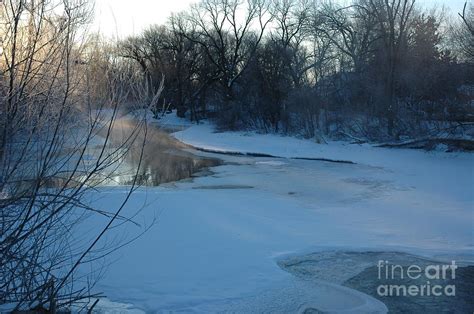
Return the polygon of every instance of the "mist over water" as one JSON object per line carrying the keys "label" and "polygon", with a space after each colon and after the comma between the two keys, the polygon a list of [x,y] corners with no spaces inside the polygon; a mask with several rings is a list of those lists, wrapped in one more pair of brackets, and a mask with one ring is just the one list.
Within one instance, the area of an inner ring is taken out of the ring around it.
{"label": "mist over water", "polygon": [[189,151],[189,147],[173,138],[169,134],[155,126],[148,124],[145,129],[137,120],[125,118],[121,118],[115,122],[112,133],[112,142],[116,144],[124,142],[130,134],[136,134],[133,142],[130,146],[113,175],[107,184],[128,185],[133,183],[134,176],[138,174],[136,183],[140,185],[155,186],[164,183],[176,181],[190,177],[197,172],[205,168],[220,165],[222,162],[218,159],[200,156],[196,155]]}

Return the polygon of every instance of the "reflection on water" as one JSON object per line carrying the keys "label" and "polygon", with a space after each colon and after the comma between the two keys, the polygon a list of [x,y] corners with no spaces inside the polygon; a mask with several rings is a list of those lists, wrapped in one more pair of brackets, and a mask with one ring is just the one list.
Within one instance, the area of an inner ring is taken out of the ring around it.
{"label": "reflection on water", "polygon": [[[155,186],[163,183],[175,181],[191,177],[194,174],[205,168],[216,166],[222,163],[219,159],[199,156],[185,150],[189,147],[178,141],[165,132],[152,125],[148,127],[144,141],[144,131],[137,137],[132,146],[119,162],[117,167],[110,178],[104,184],[111,185],[128,185],[133,183],[135,177],[138,173],[136,183],[140,185]],[[121,119],[114,127],[112,141],[118,144],[123,141],[123,137],[136,127],[135,122],[131,120]],[[140,168],[137,172],[138,165]]]}
{"label": "reflection on water", "polygon": [[[151,147],[145,147],[145,151],[141,163],[137,179],[137,184],[152,186],[156,186],[163,183],[175,181],[191,177],[195,173],[204,168],[220,165],[220,160],[202,157],[189,153],[177,150],[172,150],[162,146],[153,146]],[[120,172],[113,176],[113,181],[120,185],[127,185],[133,182],[136,169],[139,163],[138,153],[132,152],[126,158],[125,163],[131,171],[126,172]]]}

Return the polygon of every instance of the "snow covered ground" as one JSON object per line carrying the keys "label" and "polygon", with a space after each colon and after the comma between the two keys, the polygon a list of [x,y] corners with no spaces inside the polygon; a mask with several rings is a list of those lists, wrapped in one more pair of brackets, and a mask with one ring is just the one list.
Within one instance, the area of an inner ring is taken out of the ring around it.
{"label": "snow covered ground", "polygon": [[[463,153],[447,153],[412,150],[375,148],[368,145],[354,145],[342,143],[318,144],[311,141],[279,136],[239,132],[214,133],[210,124],[192,125],[167,116],[161,123],[169,127],[178,124],[183,130],[173,134],[178,139],[193,146],[221,151],[264,153],[285,158],[235,156],[219,155],[227,163],[212,169],[213,174],[157,187],[141,188],[133,195],[125,210],[131,213],[144,208],[134,219],[143,226],[123,225],[115,229],[108,239],[133,237],[156,217],[158,223],[136,241],[113,254],[114,261],[109,267],[98,287],[112,301],[134,305],[133,309],[149,312],[162,311],[301,312],[309,308],[325,311],[384,312],[387,308],[374,298],[330,282],[305,281],[282,270],[276,263],[279,258],[306,252],[338,250],[363,251],[401,251],[434,258],[470,262],[474,261],[474,155]],[[125,189],[118,187],[104,187],[95,203],[105,208],[111,208],[125,197]],[[289,157],[323,158],[352,161],[357,164],[347,164],[295,159]],[[328,267],[327,272],[339,272],[341,267]]]}

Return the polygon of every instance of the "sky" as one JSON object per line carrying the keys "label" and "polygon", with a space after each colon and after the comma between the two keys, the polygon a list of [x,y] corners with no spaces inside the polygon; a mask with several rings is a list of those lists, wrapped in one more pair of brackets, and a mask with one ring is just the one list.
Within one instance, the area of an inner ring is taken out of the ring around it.
{"label": "sky", "polygon": [[[146,27],[153,24],[164,24],[172,12],[182,11],[187,9],[191,3],[196,2],[195,0],[100,0],[95,0],[96,17],[93,26],[93,30],[98,30],[108,36],[116,36],[123,37],[140,33]],[[417,3],[421,4],[425,7],[440,6],[446,6],[456,13],[461,11],[464,4],[465,0],[417,0]]]}

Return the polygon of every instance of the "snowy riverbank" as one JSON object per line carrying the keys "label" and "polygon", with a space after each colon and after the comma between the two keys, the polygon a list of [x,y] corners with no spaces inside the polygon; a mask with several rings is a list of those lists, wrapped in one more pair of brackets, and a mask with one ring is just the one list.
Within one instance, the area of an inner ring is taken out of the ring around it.
{"label": "snowy riverbank", "polygon": [[[294,138],[238,132],[232,133],[214,133],[210,124],[192,125],[178,121],[182,130],[173,134],[179,140],[196,147],[223,151],[263,153],[283,157],[302,157],[350,160],[357,164],[348,164],[281,158],[262,158],[220,155],[227,164],[212,168],[212,175],[151,188],[142,188],[133,195],[125,210],[132,212],[144,207],[135,220],[146,223],[157,217],[158,223],[136,241],[114,254],[115,262],[111,264],[99,286],[110,300],[133,304],[134,308],[149,312],[158,311],[269,311],[294,312],[312,308],[323,311],[382,312],[387,310],[382,303],[364,294],[329,282],[310,282],[297,278],[281,269],[276,263],[282,257],[307,252],[338,250],[351,251],[400,251],[440,259],[473,260],[473,180],[474,154],[447,153],[378,148],[340,143],[324,145]],[[97,203],[109,208],[120,201],[122,189],[104,187]],[[121,236],[131,237],[143,230],[128,224],[114,230]],[[341,271],[328,265],[327,272]],[[167,124],[176,124],[173,117]]]}

